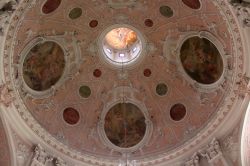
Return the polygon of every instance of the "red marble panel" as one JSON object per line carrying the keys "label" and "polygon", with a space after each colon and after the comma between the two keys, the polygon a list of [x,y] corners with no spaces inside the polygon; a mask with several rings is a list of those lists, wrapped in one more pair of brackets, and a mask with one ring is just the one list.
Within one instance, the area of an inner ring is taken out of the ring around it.
{"label": "red marble panel", "polygon": [[43,13],[48,14],[54,11],[60,6],[61,2],[61,0],[47,0],[45,4],[43,5],[42,9]]}
{"label": "red marble panel", "polygon": [[186,113],[186,109],[184,105],[180,104],[176,104],[173,106],[172,107],[170,111],[170,114],[171,118],[175,121],[179,121],[183,119],[185,117]]}
{"label": "red marble panel", "polygon": [[73,125],[77,123],[78,123],[79,119],[80,121],[80,116],[77,110],[73,108],[69,107],[70,108],[66,108],[63,113],[63,117],[64,119],[68,124]]}
{"label": "red marble panel", "polygon": [[182,0],[183,3],[189,7],[193,9],[199,9],[201,6],[201,4],[199,0]]}

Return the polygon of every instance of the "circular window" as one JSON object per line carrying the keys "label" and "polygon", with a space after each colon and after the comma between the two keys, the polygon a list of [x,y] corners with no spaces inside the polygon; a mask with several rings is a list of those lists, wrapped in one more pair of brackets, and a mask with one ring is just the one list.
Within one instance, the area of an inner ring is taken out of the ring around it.
{"label": "circular window", "polygon": [[88,98],[91,94],[91,89],[87,86],[81,86],[79,90],[79,92],[80,96],[84,98]]}
{"label": "circular window", "polygon": [[48,89],[52,86],[56,84],[57,82],[61,77],[64,71],[65,65],[64,53],[61,47],[56,43],[51,41],[47,41],[47,42],[37,44],[30,50],[25,59],[23,65],[23,77],[26,84],[32,89],[38,91],[43,91]]}
{"label": "circular window", "polygon": [[70,124],[71,125],[77,124],[80,119],[80,117],[79,113],[76,109],[69,107],[70,108],[66,108],[63,112],[63,117],[66,123]]}
{"label": "circular window", "polygon": [[176,104],[172,106],[170,110],[170,117],[173,118],[171,119],[175,121],[179,121],[181,120],[185,117],[186,113],[186,109],[184,105],[182,104]]}
{"label": "circular window", "polygon": [[182,1],[184,4],[192,9],[200,9],[201,5],[200,0],[182,0]]}
{"label": "circular window", "polygon": [[69,17],[73,20],[79,18],[82,14],[82,9],[80,8],[75,8],[71,10],[69,14]]}
{"label": "circular window", "polygon": [[172,17],[173,15],[173,10],[168,6],[161,6],[159,10],[161,14],[162,15],[168,18]]}
{"label": "circular window", "polygon": [[215,82],[219,79],[223,72],[223,63],[222,58],[218,50],[214,44],[207,39],[205,38],[196,37],[192,37],[192,38],[187,39],[183,44],[180,51],[180,57],[183,67],[189,76],[193,79],[200,83],[205,84],[210,84]]}
{"label": "circular window", "polygon": [[162,83],[161,83],[157,85],[156,88],[156,93],[161,96],[167,95],[166,94],[168,90],[168,88],[166,84]]}
{"label": "circular window", "polygon": [[133,104],[129,103],[119,103],[114,106],[110,109],[105,117],[105,122],[104,126],[105,132],[109,140],[115,145],[121,148],[129,148],[134,146],[138,144],[143,138],[145,134],[146,130],[146,126],[144,114],[142,113],[138,107]]}
{"label": "circular window", "polygon": [[61,4],[61,0],[47,0],[43,6],[42,8],[42,12],[45,14],[47,14],[51,13],[57,9],[60,5]]}
{"label": "circular window", "polygon": [[106,59],[111,63],[120,66],[124,66],[136,61],[141,53],[142,49],[142,42],[140,36],[133,30],[129,28],[123,27],[119,27],[121,28],[115,28],[107,32],[102,42],[102,47],[105,58]]}

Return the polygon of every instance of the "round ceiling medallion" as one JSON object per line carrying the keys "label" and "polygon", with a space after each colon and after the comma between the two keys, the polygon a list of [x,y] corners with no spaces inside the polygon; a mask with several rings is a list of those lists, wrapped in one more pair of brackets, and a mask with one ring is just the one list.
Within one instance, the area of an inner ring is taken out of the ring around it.
{"label": "round ceiling medallion", "polygon": [[82,9],[77,7],[77,8],[72,9],[69,14],[69,18],[73,20],[79,18],[82,14]]}
{"label": "round ceiling medallion", "polygon": [[107,62],[118,67],[124,67],[132,64],[138,60],[141,55],[143,46],[142,41],[142,36],[139,31],[135,30],[134,28],[130,28],[124,25],[124,26],[115,27],[110,29],[105,32],[104,32],[103,36],[100,41],[101,45],[102,52],[106,61]]}
{"label": "round ceiling medallion", "polygon": [[171,119],[175,121],[179,121],[183,119],[185,117],[186,113],[186,109],[184,105],[182,104],[178,104],[180,103],[173,105],[170,110],[170,115]]}
{"label": "round ceiling medallion", "polygon": [[223,72],[223,61],[221,56],[218,50],[214,44],[207,39],[205,38],[195,37],[191,37],[185,41],[181,47],[180,53],[180,57],[182,65],[188,75],[193,79],[199,83],[204,84],[211,84],[217,81],[221,76]]}
{"label": "round ceiling medallion", "polygon": [[162,83],[161,83],[157,85],[156,88],[156,93],[161,96],[167,95],[166,94],[168,90],[168,88],[166,84]]}
{"label": "round ceiling medallion", "polygon": [[144,24],[148,27],[152,27],[154,23],[153,22],[151,19],[146,19],[144,22]]}
{"label": "round ceiling medallion", "polygon": [[201,5],[201,4],[200,0],[182,0],[182,1],[184,4],[192,9],[200,9]]}
{"label": "round ceiling medallion", "polygon": [[145,77],[150,77],[152,73],[150,69],[145,69],[143,73]]}
{"label": "round ceiling medallion", "polygon": [[144,115],[138,107],[133,104],[129,103],[118,103],[110,109],[106,115],[105,120],[104,128],[106,135],[110,142],[111,142],[115,145],[121,148],[130,148],[136,145],[140,142],[141,142],[145,134],[146,130],[145,116]]}
{"label": "round ceiling medallion", "polygon": [[87,86],[81,86],[79,90],[79,92],[80,96],[84,98],[88,98],[91,94],[91,89]]}
{"label": "round ceiling medallion", "polygon": [[30,88],[37,91],[42,91],[47,90],[52,86],[56,84],[57,82],[61,77],[64,71],[65,65],[64,53],[61,47],[56,43],[52,41],[45,41],[47,42],[37,44],[29,51],[24,60],[23,67],[23,77],[25,82],[28,86]]}
{"label": "round ceiling medallion", "polygon": [[98,21],[97,20],[93,20],[91,21],[90,21],[89,25],[92,29],[93,28],[97,27],[98,23]]}
{"label": "round ceiling medallion", "polygon": [[94,76],[98,78],[99,77],[101,77],[102,73],[103,72],[99,69],[95,69],[93,73]]}
{"label": "round ceiling medallion", "polygon": [[47,14],[51,13],[57,9],[60,5],[61,4],[61,0],[47,0],[43,6],[42,8],[42,12],[45,14]]}
{"label": "round ceiling medallion", "polygon": [[159,10],[162,16],[164,16],[168,18],[172,17],[173,15],[173,10],[168,6],[161,6]]}
{"label": "round ceiling medallion", "polygon": [[71,107],[66,108],[63,112],[63,118],[65,121],[67,123],[71,125],[77,124],[79,122],[80,118],[79,112],[75,109]]}

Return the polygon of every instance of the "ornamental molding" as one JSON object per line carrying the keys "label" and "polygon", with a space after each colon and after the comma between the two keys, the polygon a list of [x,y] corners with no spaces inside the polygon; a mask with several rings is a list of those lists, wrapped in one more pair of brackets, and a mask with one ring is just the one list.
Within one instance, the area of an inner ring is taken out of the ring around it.
{"label": "ornamental molding", "polygon": [[50,165],[57,166],[67,166],[67,163],[59,157],[55,157],[48,153],[42,146],[38,144],[38,145],[35,146],[33,154],[33,158],[32,158],[30,166],[52,166]]}

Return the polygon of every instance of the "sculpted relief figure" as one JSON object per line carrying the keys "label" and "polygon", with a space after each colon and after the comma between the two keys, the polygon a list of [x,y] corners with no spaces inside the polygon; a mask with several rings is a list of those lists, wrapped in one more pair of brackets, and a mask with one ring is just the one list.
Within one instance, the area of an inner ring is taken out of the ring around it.
{"label": "sculpted relief figure", "polygon": [[12,97],[10,93],[11,92],[10,88],[9,90],[6,84],[2,84],[4,85],[0,85],[0,104],[2,104],[7,107],[9,107],[11,103],[13,98]]}
{"label": "sculpted relief figure", "polygon": [[1,0],[0,3],[0,36],[3,36],[4,32],[4,26],[7,22],[8,23],[10,17],[15,10],[17,5],[19,1],[20,0]]}
{"label": "sculpted relief figure", "polygon": [[209,145],[207,145],[205,150],[201,151],[200,150],[200,154],[204,157],[209,161],[212,160],[219,155],[222,154],[218,140],[214,139],[213,140]]}
{"label": "sculpted relief figure", "polygon": [[191,159],[185,162],[184,166],[199,166],[199,157],[197,153],[195,153],[191,158]]}
{"label": "sculpted relief figure", "polygon": [[248,0],[231,0],[230,2],[234,7],[236,11],[237,16],[240,18],[243,24],[243,26],[248,27],[250,27],[250,1]]}
{"label": "sculpted relief figure", "polygon": [[33,157],[31,165],[31,166],[35,165],[33,166],[37,165],[38,162],[40,166],[41,165],[47,166],[51,165],[54,159],[54,157],[50,155],[39,145],[37,145],[36,147],[35,145]]}
{"label": "sculpted relief figure", "polygon": [[64,162],[61,158],[57,157],[59,158],[56,158],[55,162],[55,166],[67,166],[65,160]]}

